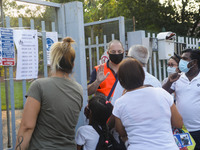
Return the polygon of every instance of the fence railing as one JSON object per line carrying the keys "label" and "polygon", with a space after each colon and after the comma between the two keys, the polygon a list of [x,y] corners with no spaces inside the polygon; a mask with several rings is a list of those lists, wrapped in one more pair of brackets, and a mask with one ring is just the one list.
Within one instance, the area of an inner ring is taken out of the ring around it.
{"label": "fence railing", "polygon": [[[86,46],[85,45],[86,49],[87,73],[87,80],[89,80],[90,75],[95,66],[100,64],[100,61],[99,63],[102,54],[107,50],[107,43],[110,42],[106,40],[107,38],[105,34],[103,37],[103,43],[99,43],[100,40],[98,39],[102,39],[101,37],[96,36],[96,43],[94,44],[91,43],[91,37],[88,38],[88,42]],[[167,60],[159,60],[158,55],[158,51],[152,51],[152,54],[150,58],[149,59],[147,67],[148,72],[153,75],[157,78],[162,82],[167,76],[167,70],[166,72],[167,64]],[[178,36],[176,39],[175,44],[175,52],[180,55],[182,50],[186,48],[198,48],[198,43],[199,39],[195,38],[183,37]],[[146,37],[151,38],[156,38],[156,34],[154,33],[151,34],[149,33],[148,32]],[[112,36],[112,40],[115,39],[115,35],[113,33]],[[126,44],[125,47],[128,47]],[[101,49],[101,51],[98,50]]]}
{"label": "fence railing", "polygon": [[[12,144],[7,146],[12,148],[10,149],[13,149],[14,144],[15,146],[16,138],[16,129],[15,112],[15,104],[16,98],[15,100],[14,94],[17,90],[18,89],[14,89],[14,83],[15,81],[13,69],[14,67],[10,66],[12,67],[4,67],[4,70],[8,68],[9,68],[9,76],[6,82],[9,81],[9,88],[10,94],[9,92],[10,99],[11,105],[10,103],[11,109],[11,125],[9,121],[7,121],[8,124],[7,132],[11,132],[12,134],[12,135],[8,140],[12,139],[12,143],[10,142],[8,142]],[[43,56],[43,63],[44,69],[43,67],[44,77],[46,77],[48,76],[47,64],[46,47],[46,36],[45,25],[45,21],[41,21],[42,32],[38,32],[38,36],[42,41]],[[5,147],[6,144],[5,139],[3,141],[3,132],[1,131],[5,130],[5,125],[3,130],[2,114],[2,110],[0,106],[0,149],[6,148]],[[27,80],[24,80],[20,81],[16,81],[18,82],[22,82],[22,94],[21,92],[23,99],[23,107],[25,104],[26,100],[25,96],[26,92],[26,84]],[[6,17],[6,28],[13,28],[11,27],[10,26],[10,18],[8,17]],[[24,27],[23,26],[22,18],[19,18],[18,21],[19,27],[20,29]],[[34,29],[34,21],[32,18],[30,21],[30,29]],[[55,24],[56,23],[52,22],[52,31],[55,31]],[[0,104],[2,103],[1,96],[0,98]],[[11,126],[11,131],[9,128],[10,124]],[[61,35],[57,35],[60,37],[61,37]],[[2,76],[1,78],[3,78]],[[7,107],[9,107],[8,105]],[[7,114],[9,114],[8,112]],[[16,27],[15,28],[16,30]],[[8,110],[9,112],[9,109]]]}

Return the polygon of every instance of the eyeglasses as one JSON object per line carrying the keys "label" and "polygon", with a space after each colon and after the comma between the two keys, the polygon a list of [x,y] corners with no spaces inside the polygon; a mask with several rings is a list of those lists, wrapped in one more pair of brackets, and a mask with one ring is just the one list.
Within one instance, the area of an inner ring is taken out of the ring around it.
{"label": "eyeglasses", "polygon": [[176,64],[168,63],[167,66],[173,67],[178,65]]}
{"label": "eyeglasses", "polygon": [[109,50],[109,53],[112,54],[121,54],[125,51],[121,50]]}

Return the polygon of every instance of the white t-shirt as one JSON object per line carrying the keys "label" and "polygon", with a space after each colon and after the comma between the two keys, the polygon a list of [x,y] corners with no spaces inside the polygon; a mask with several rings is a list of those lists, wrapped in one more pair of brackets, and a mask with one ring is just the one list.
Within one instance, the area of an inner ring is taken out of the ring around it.
{"label": "white t-shirt", "polygon": [[183,119],[184,124],[188,131],[193,132],[191,131],[196,131],[200,130],[200,73],[193,79],[190,82],[187,77],[184,73],[183,73],[177,81],[172,84],[171,89],[175,90],[176,96],[176,104],[177,108]]}
{"label": "white t-shirt", "polygon": [[119,118],[122,122],[123,126],[124,126],[128,136],[128,144],[129,142],[128,150],[166,150],[164,149],[173,150],[178,150],[178,148],[173,137],[171,126],[171,107],[173,104],[173,97],[167,92],[161,88],[148,87],[132,91],[126,93],[116,101],[115,106],[113,110],[113,115]]}
{"label": "white t-shirt", "polygon": [[[162,87],[160,81],[155,77],[147,72],[145,67],[143,67],[144,72],[145,74],[144,85],[152,85],[154,87]],[[122,96],[124,88],[122,87],[119,81],[118,81],[113,95],[111,103],[113,104],[113,107],[115,102],[119,97],[120,97]]]}
{"label": "white t-shirt", "polygon": [[83,150],[95,150],[99,140],[99,135],[94,128],[90,125],[83,125],[85,126],[81,126],[77,131],[76,135],[75,140],[78,146],[79,145],[83,145]]}

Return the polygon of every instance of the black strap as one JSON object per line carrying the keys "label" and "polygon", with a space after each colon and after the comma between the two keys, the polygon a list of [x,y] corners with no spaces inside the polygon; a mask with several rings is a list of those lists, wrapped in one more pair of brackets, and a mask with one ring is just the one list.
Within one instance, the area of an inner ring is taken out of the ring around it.
{"label": "black strap", "polygon": [[96,131],[99,135],[99,136],[103,134],[102,130],[97,126],[99,125],[94,124],[96,125],[92,124],[92,126]]}
{"label": "black strap", "polygon": [[116,80],[111,90],[110,91],[109,95],[107,96],[107,100],[108,102],[117,84],[118,80],[117,75],[115,76]]}

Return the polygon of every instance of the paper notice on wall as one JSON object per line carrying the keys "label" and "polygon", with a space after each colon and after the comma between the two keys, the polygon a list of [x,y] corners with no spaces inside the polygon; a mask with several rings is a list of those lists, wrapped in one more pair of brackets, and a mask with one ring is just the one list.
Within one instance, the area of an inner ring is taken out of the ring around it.
{"label": "paper notice on wall", "polygon": [[46,32],[46,42],[47,46],[46,44],[47,50],[47,65],[50,65],[50,49],[53,44],[53,43],[58,42],[58,36],[57,32]]}
{"label": "paper notice on wall", "polygon": [[14,30],[14,40],[17,50],[17,64],[16,79],[19,80],[26,79],[30,79],[37,78],[38,76],[38,41],[37,30]]}

